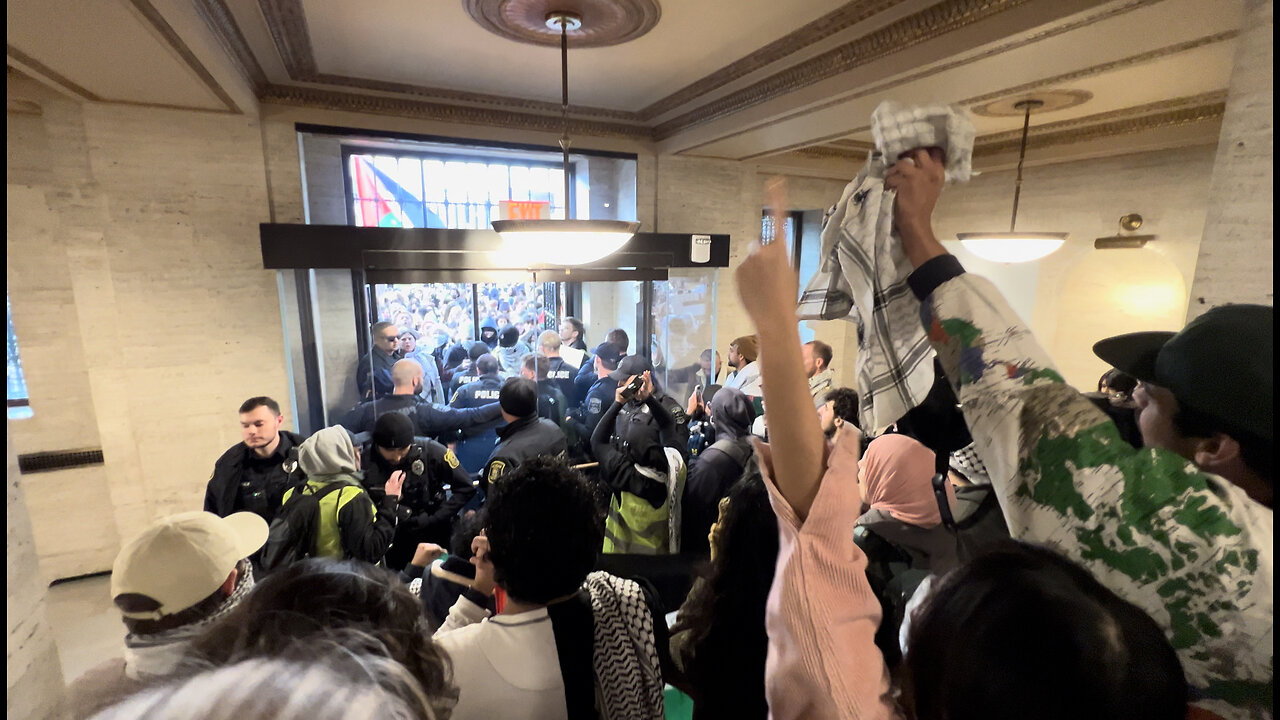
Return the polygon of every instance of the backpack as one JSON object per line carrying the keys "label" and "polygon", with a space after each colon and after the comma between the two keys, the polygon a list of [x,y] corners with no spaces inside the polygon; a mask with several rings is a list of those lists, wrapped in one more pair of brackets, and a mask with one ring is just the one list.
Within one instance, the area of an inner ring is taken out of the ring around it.
{"label": "backpack", "polygon": [[306,492],[306,486],[297,489],[282,506],[269,526],[268,538],[262,549],[261,567],[264,571],[269,572],[312,555],[316,545],[319,526],[320,499],[333,492],[349,485],[343,482],[331,482],[325,487],[313,493]]}
{"label": "backpack", "polygon": [[750,442],[741,442],[733,439],[723,438],[712,443],[707,449],[714,449],[723,453],[733,460],[740,470],[746,469],[748,461],[754,456],[754,449]]}

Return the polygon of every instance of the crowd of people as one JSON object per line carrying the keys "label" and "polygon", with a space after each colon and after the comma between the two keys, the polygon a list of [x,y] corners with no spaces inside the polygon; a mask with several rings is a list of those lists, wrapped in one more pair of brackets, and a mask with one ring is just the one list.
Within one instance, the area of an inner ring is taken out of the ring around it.
{"label": "crowd of people", "polygon": [[754,247],[735,272],[741,301],[756,330],[682,368],[657,367],[616,328],[591,348],[577,318],[531,336],[510,321],[519,312],[497,296],[491,329],[423,349],[422,298],[399,298],[410,321],[394,318],[372,326],[373,349],[356,375],[366,399],[333,425],[304,438],[286,430],[276,401],[257,396],[239,407],[243,440],[216,461],[202,510],[165,517],[125,543],[112,570],[111,594],[126,626],[125,653],[72,683],[77,717],[282,717],[499,718],[663,718],[668,685],[689,695],[696,718],[947,718],[1270,718],[1273,695],[1272,574],[1272,308],[1240,305],[1212,309],[1176,333],[1138,333],[1102,340],[1093,350],[1114,369],[1085,395],[1065,384],[1025,324],[987,280],[968,274],[934,237],[930,218],[944,178],[940,153],[917,149],[890,167],[884,185],[896,192],[893,219],[937,369],[930,396],[886,429],[862,427],[868,389],[836,386],[831,346],[799,340],[795,311],[798,286],[781,241]]}

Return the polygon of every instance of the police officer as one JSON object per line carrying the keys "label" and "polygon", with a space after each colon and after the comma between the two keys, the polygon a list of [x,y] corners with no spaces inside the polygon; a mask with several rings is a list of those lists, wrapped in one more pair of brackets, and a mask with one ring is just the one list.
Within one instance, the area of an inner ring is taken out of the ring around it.
{"label": "police officer", "polygon": [[435,441],[415,436],[412,423],[400,413],[387,413],[377,420],[369,450],[364,453],[364,485],[369,491],[380,492],[394,471],[402,471],[404,475],[395,534],[385,557],[386,566],[396,571],[403,568],[412,558],[418,544],[425,542],[448,546],[456,513],[476,494],[470,475],[465,471],[452,451]]}
{"label": "police officer", "polygon": [[[475,379],[459,387],[452,397],[450,404],[453,408],[472,408],[491,404],[498,400],[502,382],[499,374],[500,364],[494,356],[486,352],[479,355],[472,366],[477,373]],[[500,413],[492,421],[465,431],[456,449],[459,459],[468,472],[478,472],[490,455],[498,438],[496,430],[503,422]]]}
{"label": "police officer", "polygon": [[575,397],[576,393],[574,381],[579,367],[566,361],[560,354],[562,347],[560,336],[554,331],[546,330],[539,337],[539,353],[548,358],[548,379],[556,383],[566,398]]}
{"label": "police officer", "polygon": [[548,379],[549,365],[548,358],[531,352],[522,357],[520,376],[536,382],[538,390],[538,417],[550,420],[565,430],[567,412],[567,400],[556,383]]}
{"label": "police officer", "polygon": [[305,480],[297,470],[297,446],[303,442],[303,437],[282,429],[283,417],[278,404],[270,397],[260,396],[246,400],[238,410],[242,432],[242,441],[229,449],[217,460],[206,490],[204,510],[224,517],[240,511],[254,512],[270,523],[281,505],[284,492],[290,487]]}
{"label": "police officer", "polygon": [[477,362],[482,355],[489,354],[489,348],[484,342],[476,341],[467,346],[467,358],[455,371],[451,381],[449,397],[452,399],[463,385],[475,382],[482,375],[477,366]]}
{"label": "police officer", "polygon": [[499,441],[485,467],[480,482],[481,492],[486,492],[489,485],[530,458],[544,455],[557,456],[565,454],[567,450],[567,442],[564,432],[555,423],[537,416],[538,397],[536,382],[523,377],[514,377],[506,380],[500,390],[500,402],[503,418],[509,423],[498,430]]}
{"label": "police officer", "polygon": [[590,437],[600,419],[613,401],[619,382],[610,377],[610,373],[616,371],[622,358],[622,350],[614,343],[606,341],[597,346],[592,360],[595,380],[586,394],[580,409],[580,414],[584,437]]}
{"label": "police officer", "polygon": [[452,409],[430,403],[419,396],[423,380],[423,369],[417,361],[408,359],[398,361],[392,366],[393,393],[388,397],[362,403],[342,417],[337,423],[353,434],[372,432],[378,417],[389,412],[396,412],[411,418],[415,425],[415,434],[424,437],[446,436],[450,440],[459,431],[479,427],[499,421],[501,417],[495,398],[484,405],[473,405],[466,409]]}
{"label": "police officer", "polygon": [[[617,416],[614,427],[613,438],[637,438],[641,432],[648,436],[647,442],[657,445],[661,444],[658,426],[647,404],[632,397],[623,406]],[[689,431],[687,413],[679,402],[662,391],[657,382],[653,380],[654,389],[652,397],[666,407],[674,419],[675,426],[672,431],[684,461],[688,462]],[[626,383],[629,378],[639,376],[652,371],[649,361],[641,355],[629,355],[620,361],[617,369],[607,375],[618,385]]]}

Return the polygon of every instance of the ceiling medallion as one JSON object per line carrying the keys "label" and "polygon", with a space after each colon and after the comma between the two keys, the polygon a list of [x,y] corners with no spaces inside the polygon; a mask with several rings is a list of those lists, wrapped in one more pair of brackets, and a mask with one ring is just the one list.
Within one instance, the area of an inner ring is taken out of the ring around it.
{"label": "ceiling medallion", "polygon": [[661,11],[657,0],[463,0],[463,8],[480,26],[493,33],[515,41],[556,47],[560,42],[561,28],[548,26],[547,16],[557,11],[567,11],[581,19],[580,27],[569,27],[567,33],[575,48],[612,46],[637,39],[653,28],[661,17]]}
{"label": "ceiling medallion", "polygon": [[996,100],[972,107],[970,111],[975,115],[989,117],[1024,116],[1023,102],[1032,99],[1043,104],[1035,106],[1038,114],[1066,109],[1078,106],[1093,98],[1093,93],[1083,90],[1048,90],[1032,93],[1025,93]]}

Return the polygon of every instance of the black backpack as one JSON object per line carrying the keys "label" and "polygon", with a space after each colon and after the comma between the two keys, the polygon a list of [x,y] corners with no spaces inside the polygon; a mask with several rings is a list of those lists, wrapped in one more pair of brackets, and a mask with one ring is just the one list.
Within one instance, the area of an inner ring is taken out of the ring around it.
{"label": "black backpack", "polygon": [[334,491],[350,485],[339,481],[331,483],[314,493],[308,493],[305,485],[296,490],[282,506],[269,526],[268,539],[262,549],[261,567],[266,572],[270,572],[311,555],[314,551],[318,534],[320,499]]}

